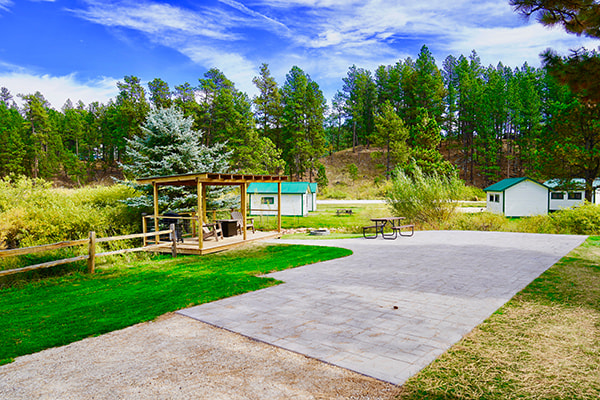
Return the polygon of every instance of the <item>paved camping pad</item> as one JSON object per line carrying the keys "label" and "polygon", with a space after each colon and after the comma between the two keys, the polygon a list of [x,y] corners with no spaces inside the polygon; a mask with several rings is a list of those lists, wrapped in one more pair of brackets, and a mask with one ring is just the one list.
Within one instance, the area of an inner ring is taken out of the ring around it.
{"label": "paved camping pad", "polygon": [[180,314],[286,349],[388,382],[400,384],[426,366],[483,321],[544,271],[585,240],[585,236],[453,231],[422,231],[396,240],[368,239],[276,241],[287,243],[345,247],[354,251],[352,256],[274,273],[266,275],[286,283],[258,291],[182,310]]}

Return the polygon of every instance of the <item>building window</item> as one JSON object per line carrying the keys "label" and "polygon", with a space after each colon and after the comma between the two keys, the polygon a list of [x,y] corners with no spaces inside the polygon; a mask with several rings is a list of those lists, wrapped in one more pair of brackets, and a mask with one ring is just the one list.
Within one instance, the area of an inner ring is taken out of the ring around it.
{"label": "building window", "polygon": [[563,200],[564,198],[564,193],[562,192],[552,192],[551,195],[551,199],[558,200]]}
{"label": "building window", "polygon": [[582,198],[582,193],[580,192],[569,192],[568,195],[568,199],[571,200],[581,200]]}
{"label": "building window", "polygon": [[261,204],[266,205],[270,205],[274,204],[274,197],[262,197],[261,200]]}
{"label": "building window", "polygon": [[489,200],[490,202],[494,202],[494,195],[492,194],[489,195]]}
{"label": "building window", "polygon": [[498,194],[490,194],[489,199],[490,202],[494,202],[499,203],[500,201],[500,195]]}

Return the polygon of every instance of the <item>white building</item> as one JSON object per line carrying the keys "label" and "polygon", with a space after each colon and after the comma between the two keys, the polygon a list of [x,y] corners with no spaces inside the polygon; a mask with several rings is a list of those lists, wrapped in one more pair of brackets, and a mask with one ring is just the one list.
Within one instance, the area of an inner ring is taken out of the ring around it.
{"label": "white building", "polygon": [[309,186],[311,191],[311,195],[309,203],[309,212],[317,211],[317,198],[318,184],[316,183],[309,183]]}
{"label": "white building", "polygon": [[[281,182],[281,215],[286,216],[307,216],[309,211],[312,211],[313,198],[310,186],[308,182]],[[247,191],[249,198],[250,215],[277,215],[278,203],[278,192],[277,183],[251,183],[248,187]],[[313,205],[316,209],[316,198]]]}
{"label": "white building", "polygon": [[[565,208],[582,205],[585,200],[585,192],[584,188],[585,184],[585,179],[576,178],[578,179],[573,179],[567,183],[558,179],[549,180],[543,183],[551,189],[549,204],[549,211],[556,211]],[[596,204],[600,204],[600,179],[596,179],[593,184],[594,190],[592,194],[592,203]]]}
{"label": "white building", "polygon": [[520,178],[509,178],[498,182],[484,189],[487,195],[487,210],[494,213],[503,214],[508,217],[518,217],[547,214],[549,210],[549,188],[527,177]]}

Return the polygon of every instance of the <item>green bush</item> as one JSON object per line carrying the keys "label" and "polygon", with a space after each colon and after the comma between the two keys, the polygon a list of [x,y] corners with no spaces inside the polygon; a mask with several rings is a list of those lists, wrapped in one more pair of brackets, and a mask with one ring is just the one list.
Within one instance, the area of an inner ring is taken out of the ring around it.
{"label": "green bush", "polygon": [[553,213],[549,216],[555,228],[557,233],[569,234],[600,235],[600,207],[596,205],[588,203],[585,203],[584,205],[577,207],[566,209]]}
{"label": "green bush", "polygon": [[425,226],[429,226],[436,229],[445,224],[454,213],[458,205],[455,200],[459,200],[464,190],[464,183],[456,175],[446,176],[435,173],[425,175],[417,165],[413,165],[410,175],[399,169],[395,170],[395,175],[392,181],[392,186],[385,199],[395,215],[405,217],[409,220]]}
{"label": "green bush", "polygon": [[507,218],[502,215],[487,212],[479,213],[457,213],[439,228],[462,230],[522,232],[531,233],[564,234],[600,235],[600,206],[587,203],[582,206],[562,210],[546,215],[517,218]]}
{"label": "green bush", "polygon": [[486,212],[480,213],[458,213],[443,226],[444,229],[455,230],[487,231],[501,231],[506,230],[509,221],[502,215]]}

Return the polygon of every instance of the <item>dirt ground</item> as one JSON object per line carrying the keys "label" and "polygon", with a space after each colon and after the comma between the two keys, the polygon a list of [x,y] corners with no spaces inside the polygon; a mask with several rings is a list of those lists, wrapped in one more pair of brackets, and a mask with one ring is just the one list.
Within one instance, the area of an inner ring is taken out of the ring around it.
{"label": "dirt ground", "polygon": [[34,354],[17,358],[13,363],[0,367],[0,398],[5,399],[227,399],[390,399],[399,395],[400,387],[380,381],[214,327],[177,314],[166,314],[157,320]]}

